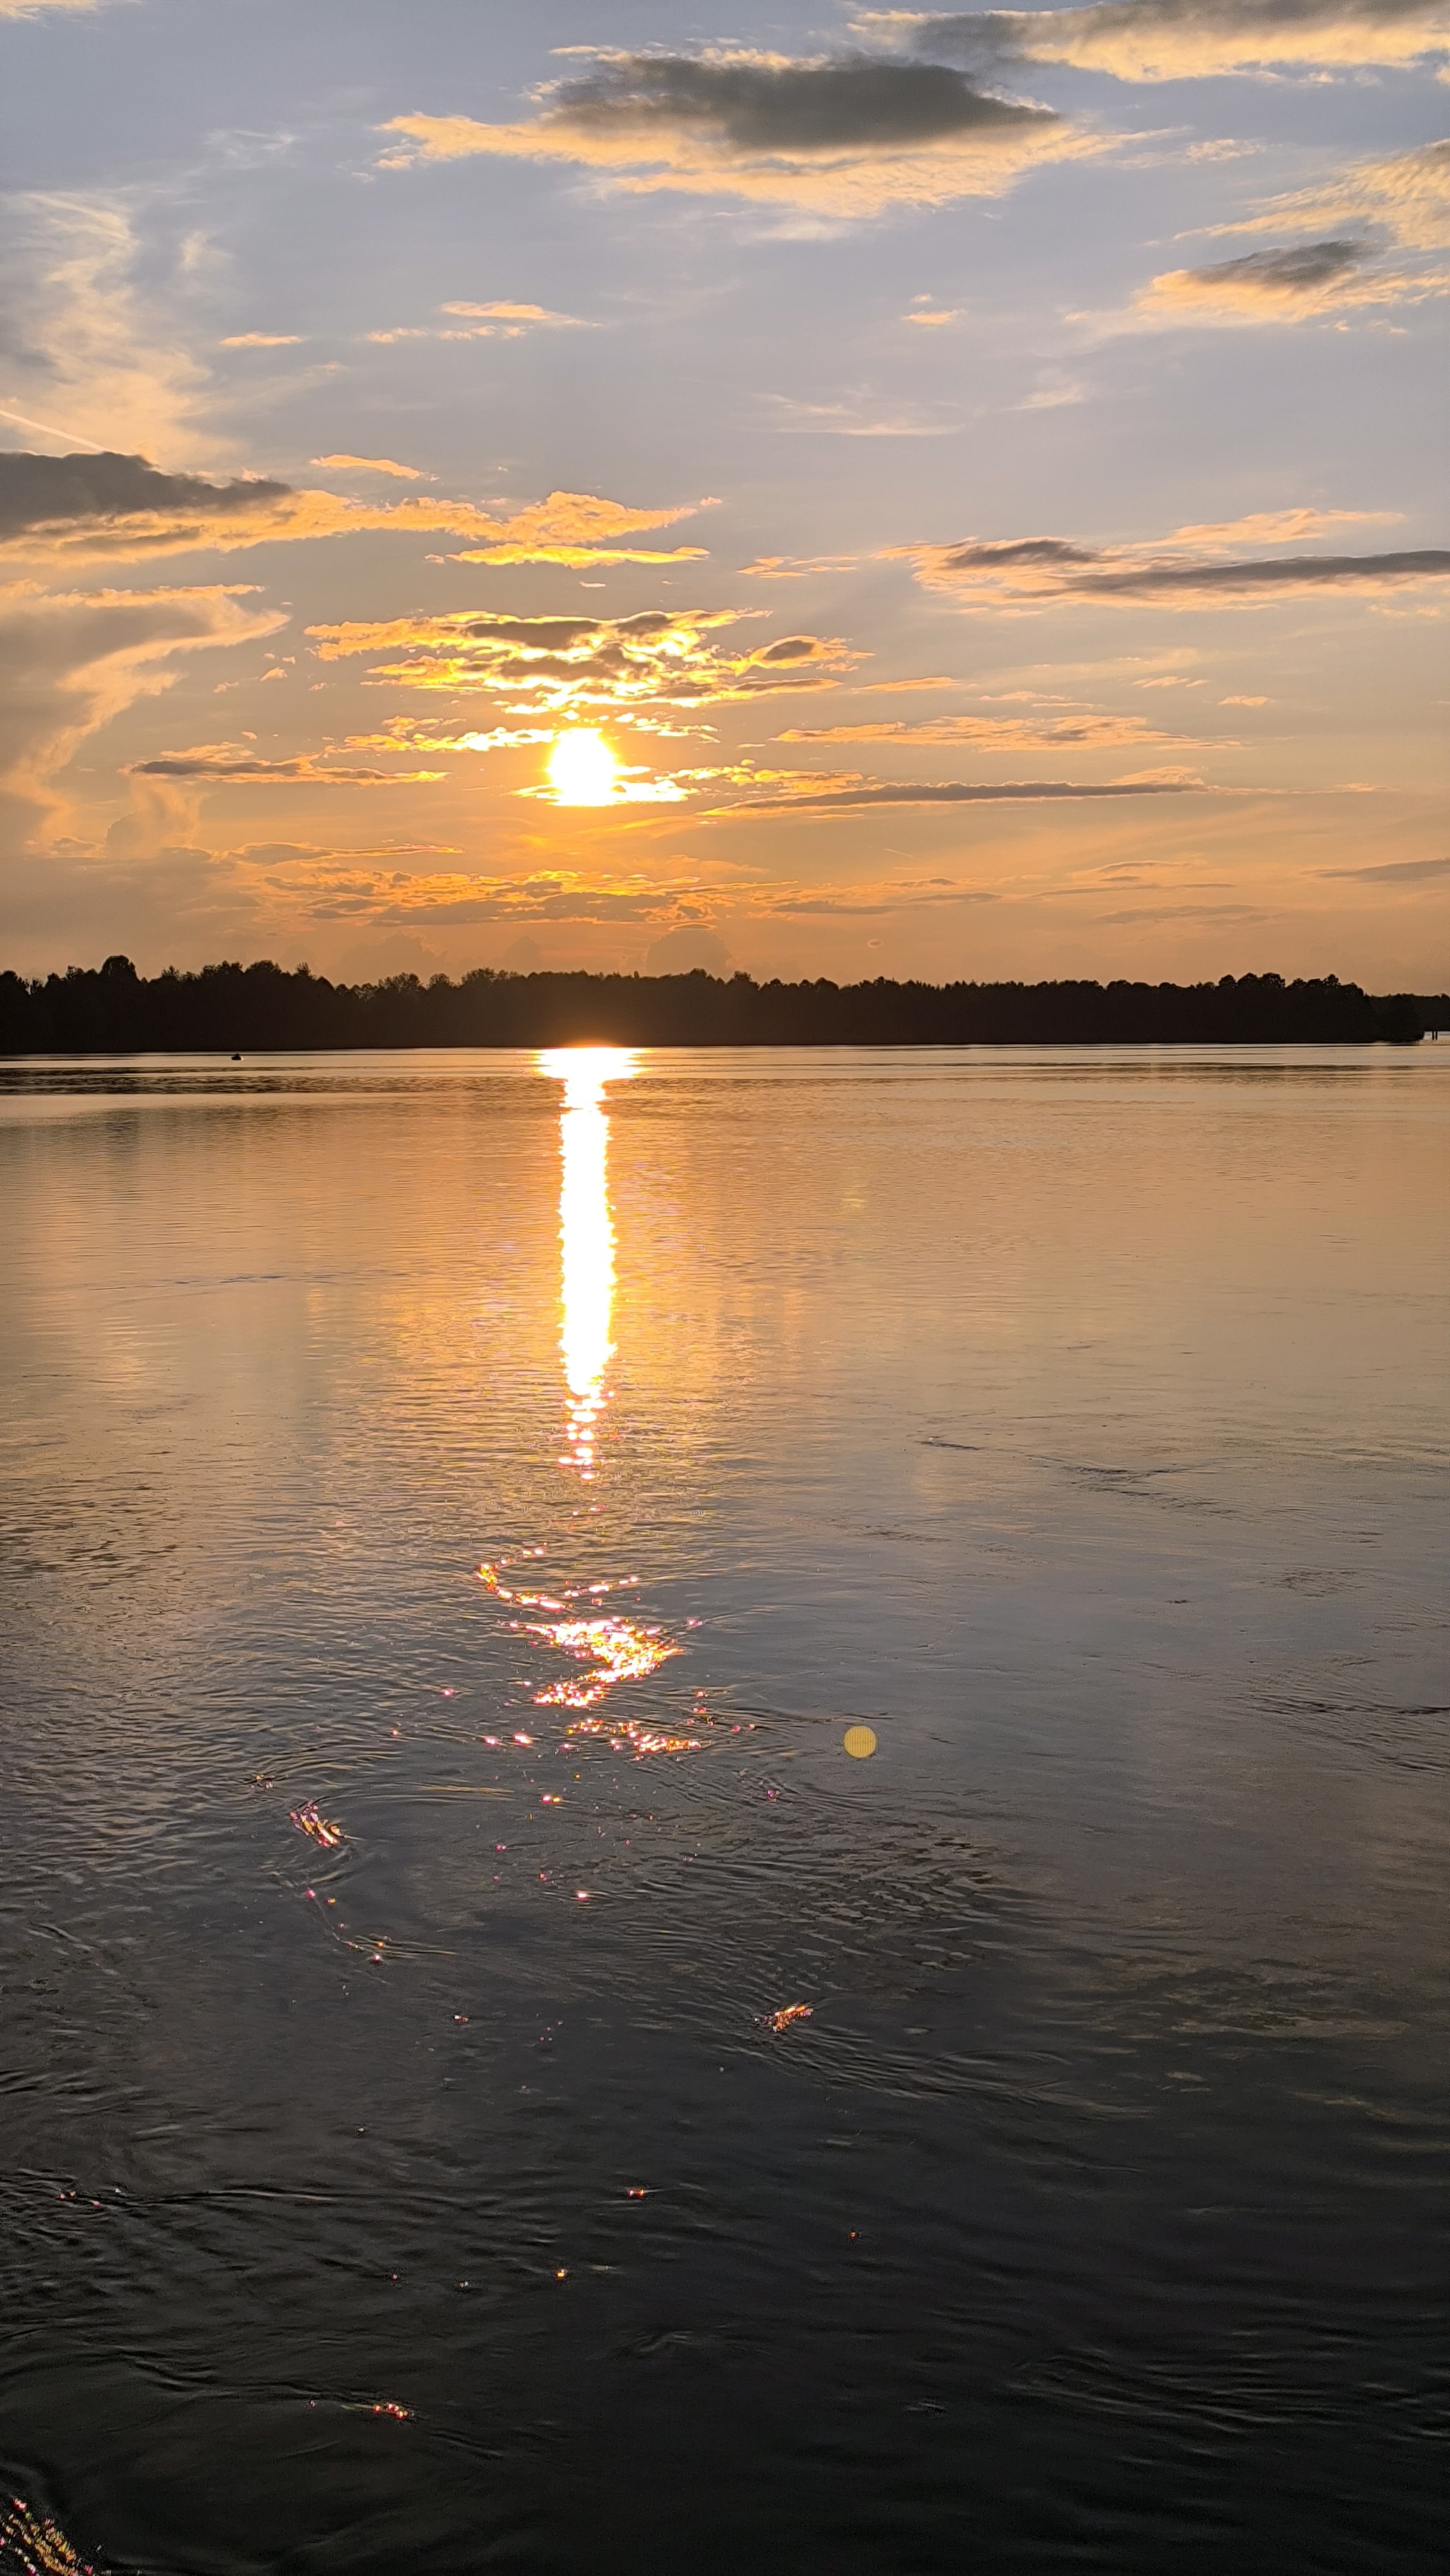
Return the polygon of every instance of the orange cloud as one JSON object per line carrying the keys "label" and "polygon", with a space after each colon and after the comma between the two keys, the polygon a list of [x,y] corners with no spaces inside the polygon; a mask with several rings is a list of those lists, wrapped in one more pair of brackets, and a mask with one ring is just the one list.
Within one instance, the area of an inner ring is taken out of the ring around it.
{"label": "orange cloud", "polygon": [[1442,0],[1185,0],[1088,0],[1088,5],[1052,10],[1002,10],[938,15],[901,10],[860,12],[854,21],[859,30],[963,61],[979,76],[1001,75],[1013,66],[1056,63],[1108,75],[1126,83],[1152,83],[1256,71],[1272,66],[1363,67],[1409,64],[1450,42]]}
{"label": "orange cloud", "polygon": [[1197,269],[1178,269],[1158,274],[1136,297],[1133,310],[1142,320],[1170,322],[1289,323],[1355,307],[1419,302],[1450,292],[1450,274],[1374,264],[1375,244],[1363,238],[1341,237],[1249,253]]}
{"label": "orange cloud", "polygon": [[313,465],[326,469],[346,471],[364,471],[380,473],[386,476],[413,481],[424,479],[421,470],[389,458],[368,458],[346,454],[331,454],[311,459]]}
{"label": "orange cloud", "polygon": [[452,302],[437,308],[444,314],[468,325],[465,329],[418,325],[372,330],[363,335],[370,343],[381,345],[424,339],[452,342],[484,340],[495,338],[517,339],[533,329],[584,329],[596,327],[577,317],[532,304],[496,300],[488,303]]}
{"label": "orange cloud", "polygon": [[[232,551],[280,541],[302,541],[368,532],[465,535],[478,541],[463,560],[497,563],[668,560],[672,557],[619,545],[619,537],[668,525],[695,514],[705,503],[638,509],[591,495],[559,491],[508,516],[469,503],[416,496],[385,505],[246,476],[221,485],[199,476],[166,473],[141,457],[102,452],[55,457],[15,452],[0,454],[0,554],[26,559],[136,561],[187,550]],[[678,560],[695,559],[702,549],[677,549]],[[406,473],[384,459],[381,470]]]}
{"label": "orange cloud", "polygon": [[1381,230],[1399,247],[1416,252],[1450,248],[1450,139],[1443,139],[1386,159],[1361,161],[1317,186],[1269,198],[1254,216],[1216,229],[1221,236],[1283,230],[1310,231],[1368,222]]}
{"label": "orange cloud", "polygon": [[321,660],[399,653],[405,658],[377,663],[369,677],[431,691],[478,693],[504,700],[509,715],[532,717],[628,712],[650,704],[688,708],[837,685],[864,657],[841,638],[794,634],[736,652],[714,640],[721,629],[740,623],[740,611],[647,611],[619,620],[579,616],[510,616],[501,612],[469,612],[314,627],[307,631]]}
{"label": "orange cloud", "polygon": [[487,303],[451,302],[438,308],[450,316],[473,319],[567,328],[589,328],[577,317],[529,303],[496,301]]}
{"label": "orange cloud", "polygon": [[728,195],[844,219],[872,216],[893,205],[937,206],[970,195],[998,195],[1031,165],[1110,150],[1112,139],[1089,134],[1049,109],[1004,98],[947,66],[854,54],[798,59],[734,48],[685,55],[600,53],[592,69],[541,91],[532,120],[490,125],[460,114],[398,116],[385,129],[403,140],[385,157],[384,168],[477,155],[568,163],[604,172],[626,190]]}

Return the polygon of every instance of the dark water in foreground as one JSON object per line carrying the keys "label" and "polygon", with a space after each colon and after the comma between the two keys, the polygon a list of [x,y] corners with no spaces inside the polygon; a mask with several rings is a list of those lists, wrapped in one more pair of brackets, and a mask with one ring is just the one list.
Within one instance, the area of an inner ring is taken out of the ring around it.
{"label": "dark water in foreground", "polygon": [[671,1055],[561,1078],[526,1057],[395,1057],[0,1071],[6,1357],[0,2471],[88,2557],[173,2576],[948,2576],[948,2571],[1416,2571],[1436,2564],[1444,2527],[1447,1768],[1443,1610],[1447,1049],[1408,1053]]}

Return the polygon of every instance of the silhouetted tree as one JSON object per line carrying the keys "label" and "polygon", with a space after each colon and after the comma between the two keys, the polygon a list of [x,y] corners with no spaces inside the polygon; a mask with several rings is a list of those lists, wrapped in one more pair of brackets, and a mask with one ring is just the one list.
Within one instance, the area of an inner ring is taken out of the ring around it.
{"label": "silhouetted tree", "polygon": [[1446,997],[1372,996],[1332,976],[1289,982],[1273,972],[1186,986],[1126,981],[930,985],[877,979],[843,987],[826,978],[790,984],[692,972],[658,977],[474,970],[456,982],[439,973],[425,986],[411,973],[351,987],[267,960],[227,961],[143,979],[127,957],[113,954],[98,970],[73,967],[37,980],[0,972],[0,1053],[245,1052],[458,1046],[510,1048],[585,1042],[663,1046],[1335,1043],[1414,1042],[1430,1027],[1450,1026]]}

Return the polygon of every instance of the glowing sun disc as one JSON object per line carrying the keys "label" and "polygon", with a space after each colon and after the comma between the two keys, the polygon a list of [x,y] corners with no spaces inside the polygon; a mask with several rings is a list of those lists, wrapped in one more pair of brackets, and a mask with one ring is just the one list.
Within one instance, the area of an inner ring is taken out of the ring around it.
{"label": "glowing sun disc", "polygon": [[620,766],[612,750],[596,729],[575,729],[559,734],[549,756],[548,769],[557,802],[568,805],[602,805],[614,801]]}

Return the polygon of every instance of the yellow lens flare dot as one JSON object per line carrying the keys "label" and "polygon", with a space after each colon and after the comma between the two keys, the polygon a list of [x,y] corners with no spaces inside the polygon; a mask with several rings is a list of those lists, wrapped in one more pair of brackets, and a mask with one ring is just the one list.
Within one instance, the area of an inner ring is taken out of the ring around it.
{"label": "yellow lens flare dot", "polygon": [[557,736],[547,764],[556,803],[577,806],[599,806],[615,801],[621,765],[603,736],[595,729],[572,729]]}
{"label": "yellow lens flare dot", "polygon": [[845,1732],[842,1740],[845,1751],[853,1758],[863,1760],[870,1758],[877,1751],[878,1739],[874,1730],[868,1725],[858,1724],[850,1726]]}

